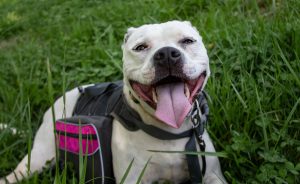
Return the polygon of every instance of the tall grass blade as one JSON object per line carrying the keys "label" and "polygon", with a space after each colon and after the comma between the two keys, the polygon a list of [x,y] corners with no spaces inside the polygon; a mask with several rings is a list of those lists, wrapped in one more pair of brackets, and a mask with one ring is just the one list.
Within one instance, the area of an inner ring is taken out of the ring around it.
{"label": "tall grass blade", "polygon": [[224,152],[197,152],[181,151],[170,151],[154,150],[148,150],[146,151],[158,153],[163,153],[178,154],[192,155],[205,156],[213,156],[227,158],[228,156],[228,154]]}
{"label": "tall grass blade", "polygon": [[[79,153],[79,183],[81,184],[85,184],[86,171],[87,165],[87,158],[88,154],[84,155],[83,154],[82,137],[81,125],[81,121],[79,118],[79,150],[80,148]],[[88,153],[88,144],[87,144],[85,149],[86,149],[85,153]],[[88,142],[88,138],[87,136],[87,140]]]}
{"label": "tall grass blade", "polygon": [[30,121],[31,123],[31,118],[30,103],[29,99],[26,101],[28,101],[27,104],[27,118],[28,132],[29,136],[28,137],[28,150],[27,148],[28,154],[28,161],[27,170],[27,174],[30,175],[31,161],[31,157],[32,141],[32,133],[33,135],[31,125]]}
{"label": "tall grass blade", "polygon": [[142,171],[141,172],[137,181],[136,184],[140,184],[143,176],[150,161],[152,157],[150,157],[146,163]]}
{"label": "tall grass blade", "polygon": [[120,184],[124,184],[124,183],[126,179],[133,164],[134,160],[134,158],[133,158],[126,170],[121,180]]}
{"label": "tall grass blade", "polygon": [[[50,64],[49,59],[48,57],[46,61],[47,67],[47,72],[48,90],[48,95],[49,101],[51,105],[52,118],[53,128],[53,132],[54,136],[56,135],[55,128],[55,124],[56,118],[55,114],[54,101],[53,95],[54,95],[52,83],[52,77]],[[57,141],[55,141],[55,167],[56,169],[55,173],[55,178],[54,183],[58,184],[59,182],[60,184],[59,173],[59,154],[58,150]]]}
{"label": "tall grass blade", "polygon": [[287,129],[288,125],[291,120],[292,117],[296,111],[297,108],[300,102],[300,98],[298,98],[298,99],[293,107],[284,123],[284,124],[281,130],[280,129],[280,133],[278,137],[275,145],[277,145],[275,146],[276,148],[278,144],[282,136],[284,130],[285,131]]}
{"label": "tall grass blade", "polygon": [[[64,116],[61,118],[66,119],[66,78],[65,65],[64,65],[62,74],[63,80],[62,79],[63,83],[62,86],[63,102],[63,112],[62,116]],[[66,184],[67,182],[67,173],[68,167],[67,160],[68,155],[66,150],[68,149],[65,149],[64,154],[64,159],[65,157],[64,164],[64,169],[62,173],[62,178],[61,180],[62,184]],[[64,129],[65,143],[67,142],[66,138],[67,140],[67,131],[65,130]],[[64,61],[65,63],[65,59],[64,57]],[[68,144],[64,145],[67,146],[67,145]]]}
{"label": "tall grass blade", "polygon": [[[281,58],[284,62],[293,76],[294,76],[294,80],[295,80],[299,88],[300,88],[300,76],[298,72],[298,76],[291,66],[284,54],[282,50],[277,41],[274,41],[276,45],[278,50],[279,50],[280,56]],[[299,61],[295,61],[293,62],[297,62]]]}
{"label": "tall grass blade", "polygon": [[259,96],[258,91],[256,86],[255,85],[255,90],[258,104],[261,116],[262,123],[263,133],[264,139],[265,149],[268,150],[269,150],[269,146],[267,133],[266,128],[266,123],[264,118],[264,114],[262,110],[260,97]]}
{"label": "tall grass blade", "polygon": [[242,105],[243,105],[244,109],[248,109],[247,108],[246,102],[245,102],[240,94],[232,82],[233,81],[230,81],[231,85],[232,86],[234,90],[237,95],[238,98]]}
{"label": "tall grass blade", "polygon": [[83,176],[84,178],[83,164],[84,166],[83,159],[83,154],[82,141],[81,126],[81,121],[79,118],[79,183],[82,184],[83,184],[85,180],[84,180]]}

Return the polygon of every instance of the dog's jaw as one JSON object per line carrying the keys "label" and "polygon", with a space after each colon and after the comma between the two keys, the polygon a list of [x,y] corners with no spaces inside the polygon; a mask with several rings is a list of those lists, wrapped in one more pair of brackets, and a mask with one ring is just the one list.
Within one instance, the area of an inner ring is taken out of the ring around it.
{"label": "dog's jaw", "polygon": [[140,100],[145,102],[155,110],[154,116],[158,119],[165,123],[174,128],[180,128],[186,116],[192,108],[192,105],[196,98],[203,85],[206,78],[206,72],[203,72],[199,77],[193,80],[182,80],[178,78],[173,78],[174,81],[169,82],[172,78],[168,77],[160,80],[153,84],[149,85],[140,84],[140,82],[130,81],[130,85],[134,91],[131,93],[136,93]]}
{"label": "dog's jaw", "polygon": [[164,123],[155,117],[155,110],[144,101],[139,99],[139,97],[133,90],[129,84],[129,83],[126,77],[125,76],[123,80],[124,82],[123,92],[126,102],[127,100],[128,105],[132,108],[138,113],[145,124],[152,125],[164,130],[167,131],[174,133],[180,133],[183,131],[188,130],[192,128],[192,124],[188,123],[183,123],[180,129],[171,128],[170,126]]}

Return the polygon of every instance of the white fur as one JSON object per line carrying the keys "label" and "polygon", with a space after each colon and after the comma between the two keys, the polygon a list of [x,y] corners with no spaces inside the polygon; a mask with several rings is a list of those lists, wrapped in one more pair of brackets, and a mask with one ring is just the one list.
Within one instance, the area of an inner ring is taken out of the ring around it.
{"label": "white fur", "polygon": [[[149,111],[145,110],[144,106],[138,105],[133,102],[129,94],[130,86],[128,86],[128,79],[138,81],[147,84],[154,78],[154,70],[151,62],[151,58],[157,49],[167,46],[175,47],[183,53],[186,61],[184,68],[186,74],[192,79],[196,77],[206,69],[208,77],[210,72],[207,53],[201,38],[197,30],[191,26],[189,22],[172,21],[167,23],[146,25],[136,28],[130,28],[127,34],[126,43],[122,45],[123,51],[124,93],[129,105],[139,113],[143,120],[169,132],[178,133],[191,128],[191,123],[189,119],[178,129],[171,128],[155,119]],[[148,184],[158,180],[168,180],[174,183],[178,183],[187,178],[189,175],[184,155],[177,154],[152,153],[146,150],[166,150],[183,151],[188,138],[178,140],[164,141],[154,138],[142,131],[131,132],[127,130],[115,119],[113,123],[112,148],[114,173],[118,184],[132,159],[134,159],[134,163],[125,183],[131,184],[136,182],[139,175],[148,159],[152,156],[151,160],[142,179],[142,184]],[[31,154],[31,166],[29,176],[34,172],[41,172],[47,161],[55,159],[55,149],[52,116],[52,112],[50,108],[44,115],[43,122],[36,134],[33,147]],[[54,104],[56,119],[71,116],[75,103],[80,94],[76,88],[66,93],[66,104],[63,103],[63,98],[58,99]],[[208,184],[226,183],[220,169],[218,157],[206,156],[207,167],[203,182]],[[28,156],[26,155],[13,172],[5,178],[11,183],[15,183],[24,177],[28,177],[27,166]],[[177,41],[186,36],[192,37],[197,40],[196,44],[183,48]],[[145,52],[136,53],[131,49],[141,42],[147,42],[151,47]],[[207,152],[215,152],[214,147],[206,131],[203,136],[205,141]],[[4,179],[1,179],[0,184],[5,184]]]}

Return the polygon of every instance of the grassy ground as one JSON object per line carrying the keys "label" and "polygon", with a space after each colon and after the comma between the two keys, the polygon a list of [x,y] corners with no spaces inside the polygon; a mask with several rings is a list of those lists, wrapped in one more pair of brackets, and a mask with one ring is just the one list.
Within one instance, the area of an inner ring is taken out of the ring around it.
{"label": "grassy ground", "polygon": [[[34,133],[40,124],[43,113],[51,104],[47,88],[47,73],[46,60],[50,62],[52,68],[54,94],[55,98],[63,93],[65,83],[68,90],[80,84],[93,83],[121,79],[121,51],[120,46],[127,27],[150,23],[161,22],[174,19],[189,20],[197,27],[202,35],[210,57],[212,75],[206,88],[212,99],[210,104],[211,116],[209,124],[209,130],[218,151],[225,151],[229,157],[221,159],[222,169],[229,183],[300,183],[299,175],[300,169],[300,40],[300,0],[252,1],[220,1],[197,0],[181,1],[170,0],[162,1],[154,0],[70,1],[0,0],[0,122],[5,122],[19,130],[18,134],[13,136],[9,130],[0,130],[0,176],[7,174],[15,167],[31,146]],[[23,183],[53,183],[53,170],[48,169],[40,175],[36,175]]]}

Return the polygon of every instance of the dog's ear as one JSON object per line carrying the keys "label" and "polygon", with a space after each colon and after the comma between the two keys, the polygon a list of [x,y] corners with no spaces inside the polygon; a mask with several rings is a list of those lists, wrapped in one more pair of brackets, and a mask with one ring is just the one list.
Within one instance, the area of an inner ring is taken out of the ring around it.
{"label": "dog's ear", "polygon": [[[198,32],[196,33],[199,33],[199,29],[198,31],[197,27],[193,26],[191,22],[189,21],[184,21],[182,22],[191,27],[196,31]],[[202,38],[200,35],[199,36]]]}
{"label": "dog's ear", "polygon": [[183,23],[184,23],[192,27],[193,27],[190,21],[183,21]]}
{"label": "dog's ear", "polygon": [[128,40],[130,36],[136,29],[137,28],[131,27],[127,29],[127,32],[124,36],[123,44],[125,44]]}

